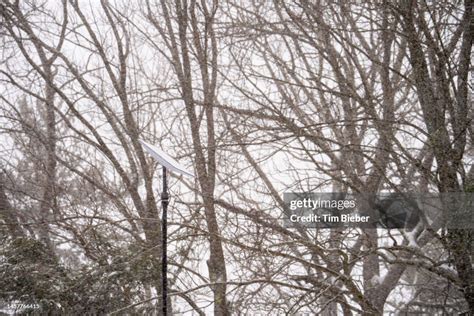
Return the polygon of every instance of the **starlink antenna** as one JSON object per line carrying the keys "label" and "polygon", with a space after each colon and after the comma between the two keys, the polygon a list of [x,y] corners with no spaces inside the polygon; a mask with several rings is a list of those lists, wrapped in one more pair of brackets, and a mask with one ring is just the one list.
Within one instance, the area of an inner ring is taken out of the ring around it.
{"label": "starlink antenna", "polygon": [[162,166],[167,168],[169,171],[191,177],[194,177],[194,174],[186,170],[185,167],[180,164],[174,159],[167,154],[156,146],[153,145],[141,140],[139,140],[142,145],[148,153],[158,161]]}
{"label": "starlink antenna", "polygon": [[167,169],[171,172],[191,177],[194,177],[194,174],[188,171],[174,159],[157,147],[144,141],[139,140],[145,150],[163,166],[163,190],[161,196],[162,208],[163,208],[161,224],[162,222],[162,271],[161,275],[162,281],[162,299],[161,301],[162,315],[167,316],[168,295],[167,278],[167,210],[169,202],[167,175]]}

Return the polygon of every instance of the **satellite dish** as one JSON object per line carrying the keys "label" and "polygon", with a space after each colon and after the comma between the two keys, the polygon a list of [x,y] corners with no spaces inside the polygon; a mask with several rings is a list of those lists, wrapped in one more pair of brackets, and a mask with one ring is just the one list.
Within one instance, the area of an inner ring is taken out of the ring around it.
{"label": "satellite dish", "polygon": [[157,147],[144,141],[140,140],[139,141],[147,152],[158,161],[161,165],[165,167],[169,170],[175,173],[182,174],[186,176],[192,177],[196,176],[194,174],[186,170],[185,167],[180,164],[174,159]]}

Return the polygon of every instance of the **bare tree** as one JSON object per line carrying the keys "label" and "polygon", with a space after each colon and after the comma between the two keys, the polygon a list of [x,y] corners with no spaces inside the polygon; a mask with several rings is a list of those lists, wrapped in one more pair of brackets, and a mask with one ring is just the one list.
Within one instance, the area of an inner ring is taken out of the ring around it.
{"label": "bare tree", "polygon": [[[146,15],[150,22],[158,33],[165,45],[166,51],[158,51],[168,57],[173,67],[179,89],[179,93],[184,103],[192,134],[192,145],[196,163],[197,175],[201,191],[209,236],[210,257],[207,261],[210,282],[215,284],[211,287],[214,293],[214,315],[229,315],[229,309],[226,297],[226,283],[227,277],[226,266],[214,200],[214,194],[216,183],[216,133],[214,108],[216,99],[217,79],[218,46],[214,26],[214,21],[218,7],[218,1],[199,1],[194,1],[161,2],[155,6],[147,1]],[[159,21],[156,16],[163,17],[164,24]]]}
{"label": "bare tree", "polygon": [[[449,3],[402,1],[396,2],[226,1],[196,0],[129,2],[85,2],[66,0],[59,3],[0,2],[2,43],[0,118],[1,151],[0,204],[0,289],[0,299],[28,302],[42,301],[42,311],[65,313],[153,313],[161,307],[160,254],[161,234],[156,195],[159,190],[157,164],[142,151],[138,138],[160,145],[183,162],[195,164],[196,182],[171,175],[169,304],[173,313],[256,314],[381,314],[389,312],[456,313],[473,309],[472,229],[444,228],[442,221],[424,222],[411,229],[308,229],[302,226],[286,227],[282,219],[289,215],[283,192],[334,192],[369,195],[364,207],[374,208],[377,193],[435,193],[472,192],[472,93],[469,79],[472,43],[472,5],[470,1]],[[447,198],[440,203],[446,211],[454,212],[458,201]],[[52,277],[58,286],[48,286]]]}
{"label": "bare tree", "polygon": [[[413,71],[414,84],[417,90],[418,99],[422,110],[422,115],[428,134],[428,142],[436,160],[437,187],[440,193],[460,192],[466,189],[468,183],[473,181],[469,178],[473,167],[466,171],[463,160],[467,146],[472,147],[472,103],[468,80],[474,31],[473,14],[473,5],[471,1],[464,1],[464,15],[457,17],[459,23],[454,30],[446,29],[445,23],[454,19],[450,14],[455,9],[448,6],[446,14],[435,13],[436,7],[405,0],[399,8],[394,8],[402,23],[408,44],[410,60]],[[473,230],[449,229],[446,238],[446,246],[452,253],[453,261],[461,282],[461,289],[472,313],[474,310],[474,275],[472,265]],[[450,213],[460,207],[450,199],[444,199],[444,207]],[[452,32],[447,41],[442,37],[444,32]],[[471,142],[468,146],[468,131],[470,135]]]}

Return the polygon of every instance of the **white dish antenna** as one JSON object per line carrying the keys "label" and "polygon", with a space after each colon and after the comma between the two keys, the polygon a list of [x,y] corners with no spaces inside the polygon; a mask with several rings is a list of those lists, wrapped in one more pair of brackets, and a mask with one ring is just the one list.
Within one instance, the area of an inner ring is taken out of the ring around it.
{"label": "white dish antenna", "polygon": [[182,174],[186,176],[193,177],[196,175],[186,170],[185,167],[180,164],[174,159],[167,154],[156,146],[153,145],[141,140],[139,141],[147,152],[158,161],[161,165],[165,167],[169,170],[175,173]]}

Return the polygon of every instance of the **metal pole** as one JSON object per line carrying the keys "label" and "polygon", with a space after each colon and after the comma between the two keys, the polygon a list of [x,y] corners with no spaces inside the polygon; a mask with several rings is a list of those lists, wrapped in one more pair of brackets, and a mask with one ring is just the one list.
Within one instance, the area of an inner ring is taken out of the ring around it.
{"label": "metal pole", "polygon": [[162,208],[162,277],[162,310],[163,316],[167,316],[167,209],[169,201],[168,189],[167,178],[167,171],[166,167],[163,167],[163,190],[161,196],[163,210]]}

